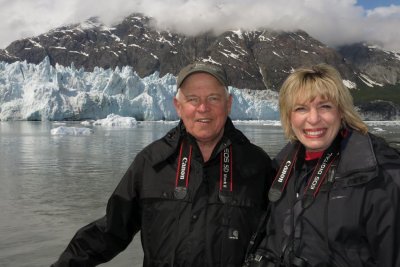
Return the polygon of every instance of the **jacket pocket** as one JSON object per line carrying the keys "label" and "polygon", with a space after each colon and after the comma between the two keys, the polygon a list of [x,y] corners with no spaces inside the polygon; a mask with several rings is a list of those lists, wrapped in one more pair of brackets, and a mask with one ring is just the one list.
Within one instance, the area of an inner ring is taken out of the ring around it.
{"label": "jacket pocket", "polygon": [[253,201],[249,199],[242,199],[239,201],[235,201],[231,204],[224,204],[220,202],[210,203],[208,208],[209,228],[209,233],[214,233],[207,239],[211,248],[212,257],[215,264],[219,263],[222,266],[239,266],[243,263],[246,250],[252,235],[256,230],[260,218],[263,211],[259,205],[254,205]]}
{"label": "jacket pocket", "polygon": [[142,243],[145,254],[149,259],[156,260],[165,260],[169,259],[175,250],[177,230],[178,220],[176,213],[177,201],[157,198],[149,198],[145,199],[142,199],[142,226],[141,231]]}

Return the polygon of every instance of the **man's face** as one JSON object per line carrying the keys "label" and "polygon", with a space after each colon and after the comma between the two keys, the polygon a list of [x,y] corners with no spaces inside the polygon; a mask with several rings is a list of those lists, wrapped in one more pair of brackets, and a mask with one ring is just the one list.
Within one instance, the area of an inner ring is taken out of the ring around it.
{"label": "man's face", "polygon": [[216,144],[222,136],[225,123],[231,109],[232,97],[227,95],[225,87],[219,83],[215,77],[209,74],[200,72],[192,74],[186,78],[181,86],[179,95],[174,100],[174,105],[179,116],[182,120],[186,128],[187,132],[194,136],[199,143],[207,143]]}

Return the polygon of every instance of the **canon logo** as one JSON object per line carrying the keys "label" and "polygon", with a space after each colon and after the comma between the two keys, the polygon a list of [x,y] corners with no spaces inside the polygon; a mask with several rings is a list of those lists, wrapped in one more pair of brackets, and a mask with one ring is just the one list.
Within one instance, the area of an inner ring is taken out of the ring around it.
{"label": "canon logo", "polygon": [[291,164],[291,161],[287,161],[285,164],[285,165],[279,178],[278,177],[278,182],[282,183],[285,175],[286,175],[287,172]]}
{"label": "canon logo", "polygon": [[185,179],[185,174],[188,158],[186,157],[185,156],[182,160],[180,175],[180,177],[179,177],[181,180]]}

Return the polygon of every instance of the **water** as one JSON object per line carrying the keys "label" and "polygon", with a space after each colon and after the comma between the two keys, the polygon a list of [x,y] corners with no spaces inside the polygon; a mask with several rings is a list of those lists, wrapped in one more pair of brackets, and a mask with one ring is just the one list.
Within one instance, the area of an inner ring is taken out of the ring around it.
{"label": "water", "polygon": [[[102,216],[103,216],[107,200],[138,151],[154,140],[164,135],[176,122],[141,123],[138,127],[127,129],[121,128],[117,129],[98,127],[94,127],[94,134],[90,136],[51,136],[50,129],[60,126],[57,122],[0,122],[0,246],[0,267],[38,267],[49,266],[65,248],[77,229]],[[236,126],[244,132],[251,141],[261,146],[273,157],[285,142],[280,127],[269,122],[235,122]],[[102,265],[110,267],[141,266],[143,254],[138,234],[129,247],[109,263]],[[388,122],[386,123],[372,123],[370,127],[373,132],[393,141],[400,141],[400,122]],[[83,127],[78,123],[68,122],[67,126]]]}

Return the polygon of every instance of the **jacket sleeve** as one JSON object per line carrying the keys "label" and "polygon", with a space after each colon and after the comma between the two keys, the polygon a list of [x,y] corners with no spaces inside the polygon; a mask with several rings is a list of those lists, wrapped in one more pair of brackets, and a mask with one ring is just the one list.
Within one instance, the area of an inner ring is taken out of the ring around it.
{"label": "jacket sleeve", "polygon": [[110,260],[127,247],[141,227],[141,214],[137,189],[137,182],[141,174],[143,158],[138,155],[125,174],[109,199],[107,205],[106,215],[103,217],[78,230],[70,242],[66,249],[61,255],[56,263],[50,266],[58,267],[89,266],[95,266]]}
{"label": "jacket sleeve", "polygon": [[379,168],[379,174],[378,181],[370,185],[373,189],[369,190],[370,195],[366,197],[367,207],[365,215],[367,219],[366,222],[366,228],[368,236],[368,240],[371,246],[371,250],[377,262],[377,266],[385,267],[400,266],[400,177],[400,154],[390,148],[383,151],[377,151],[377,157]]}

